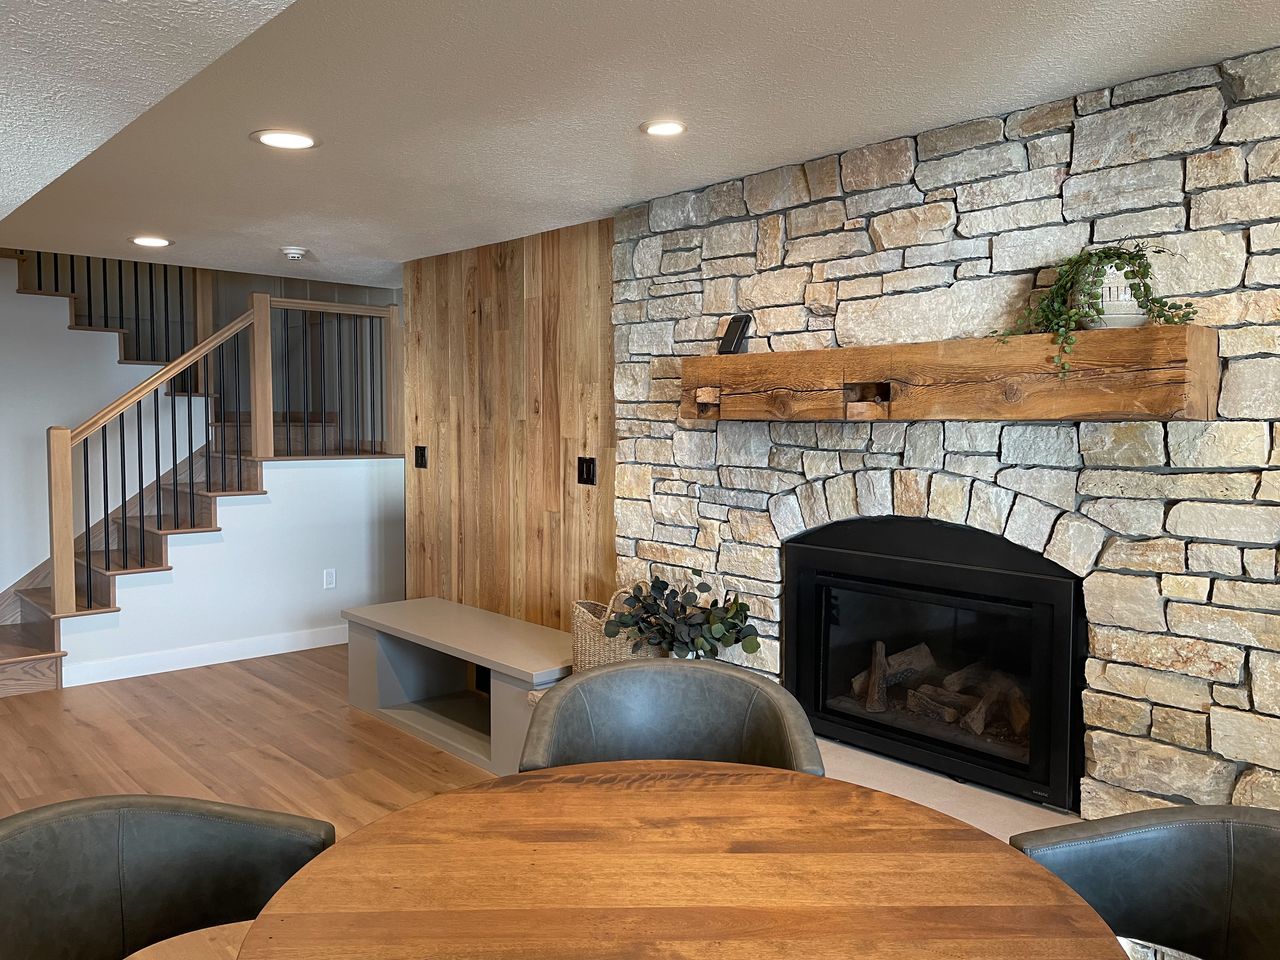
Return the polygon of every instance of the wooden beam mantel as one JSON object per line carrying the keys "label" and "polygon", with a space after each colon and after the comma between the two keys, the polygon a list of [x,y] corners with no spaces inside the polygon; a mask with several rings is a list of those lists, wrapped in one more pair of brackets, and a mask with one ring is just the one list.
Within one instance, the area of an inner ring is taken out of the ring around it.
{"label": "wooden beam mantel", "polygon": [[1004,342],[994,338],[953,340],[805,351],[690,357],[683,360],[680,416],[687,419],[794,421],[869,420],[1067,421],[1098,420],[1207,420],[1215,417],[1220,373],[1216,330],[1192,326],[1151,326],[1142,328],[1088,331],[1077,334],[1069,375],[1060,378],[1051,360],[1055,350],[1051,335],[1021,335]]}

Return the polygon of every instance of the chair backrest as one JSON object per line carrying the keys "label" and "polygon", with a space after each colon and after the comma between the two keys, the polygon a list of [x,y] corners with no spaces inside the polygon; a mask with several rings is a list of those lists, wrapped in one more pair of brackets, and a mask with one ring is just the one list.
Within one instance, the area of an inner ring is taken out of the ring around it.
{"label": "chair backrest", "polygon": [[1201,806],[1146,811],[1022,834],[1010,842],[1059,876],[1092,905],[1117,935],[1166,947],[1206,960],[1271,960],[1280,954],[1280,811],[1229,806]]}
{"label": "chair backrest", "polygon": [[119,960],[154,943],[200,928],[253,919],[284,882],[335,840],[331,824],[290,815],[184,798],[137,796],[110,796],[52,804],[0,820],[0,955],[28,960]]}
{"label": "chair backrest", "polygon": [[661,659],[631,661],[599,667],[560,682],[541,699],[534,711],[521,761],[521,770],[609,760],[680,759],[747,763],[823,775],[823,765],[809,721],[799,703],[781,686],[739,667],[714,662]]}

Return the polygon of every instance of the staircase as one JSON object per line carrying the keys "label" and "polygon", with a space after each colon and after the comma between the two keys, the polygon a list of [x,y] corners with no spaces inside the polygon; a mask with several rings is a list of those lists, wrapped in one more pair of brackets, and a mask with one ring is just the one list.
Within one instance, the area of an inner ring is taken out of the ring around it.
{"label": "staircase", "polygon": [[[119,338],[119,363],[151,365],[157,372],[75,427],[53,426],[48,429],[49,562],[0,596],[0,638],[0,698],[61,686],[60,624],[69,619],[118,612],[116,587],[123,577],[171,570],[169,548],[172,538],[217,532],[220,500],[264,495],[263,463],[273,459],[398,456],[400,443],[386,375],[398,376],[397,308],[321,303],[251,295],[249,311],[218,330],[187,308],[205,302],[198,272],[175,267],[176,283],[160,287],[165,305],[175,298],[182,311],[163,313],[152,304],[147,317],[130,316],[130,305],[147,304],[147,294],[129,289],[140,270],[86,260],[78,270],[70,257],[80,293],[20,289],[18,293],[67,298],[72,328]],[[58,259],[35,254],[45,286]],[[30,284],[31,259],[21,273]],[[64,260],[59,279],[69,276]],[[160,268],[167,284],[171,269]]]}

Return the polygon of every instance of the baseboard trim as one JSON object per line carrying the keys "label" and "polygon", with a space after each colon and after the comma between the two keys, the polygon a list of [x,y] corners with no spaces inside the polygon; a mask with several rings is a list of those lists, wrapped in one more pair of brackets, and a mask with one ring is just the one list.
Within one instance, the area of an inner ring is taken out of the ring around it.
{"label": "baseboard trim", "polygon": [[69,687],[161,673],[346,643],[346,626],[342,623],[318,628],[211,643],[94,660],[76,661],[69,655],[63,662],[63,686]]}

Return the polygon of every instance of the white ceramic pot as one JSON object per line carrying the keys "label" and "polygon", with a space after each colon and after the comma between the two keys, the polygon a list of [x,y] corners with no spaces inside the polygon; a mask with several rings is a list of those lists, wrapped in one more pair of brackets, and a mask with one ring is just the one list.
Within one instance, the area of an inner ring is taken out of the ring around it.
{"label": "white ceramic pot", "polygon": [[1146,313],[1137,303],[1130,287],[1122,272],[1114,268],[1108,268],[1103,280],[1101,291],[1101,301],[1102,315],[1094,325],[1095,328],[1123,328],[1140,327],[1146,325],[1149,319]]}

